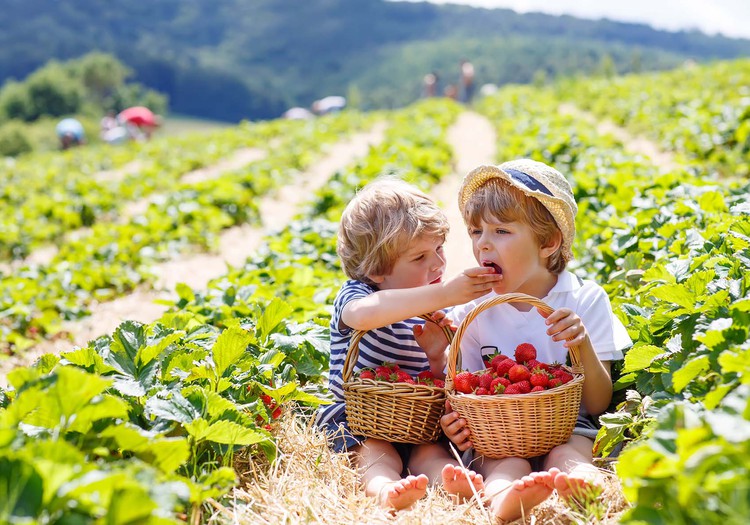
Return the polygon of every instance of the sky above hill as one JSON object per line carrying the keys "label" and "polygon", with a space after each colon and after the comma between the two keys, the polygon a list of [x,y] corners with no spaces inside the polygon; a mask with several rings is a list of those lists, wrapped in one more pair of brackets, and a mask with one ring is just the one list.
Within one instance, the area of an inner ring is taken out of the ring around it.
{"label": "sky above hill", "polygon": [[555,15],[566,14],[578,17],[593,19],[605,18],[627,22],[645,23],[658,29],[677,30],[698,29],[708,34],[720,33],[730,37],[750,38],[750,1],[744,0],[553,0],[426,0],[435,3],[445,3],[462,4],[488,8],[498,7],[509,8],[519,12],[541,12]]}

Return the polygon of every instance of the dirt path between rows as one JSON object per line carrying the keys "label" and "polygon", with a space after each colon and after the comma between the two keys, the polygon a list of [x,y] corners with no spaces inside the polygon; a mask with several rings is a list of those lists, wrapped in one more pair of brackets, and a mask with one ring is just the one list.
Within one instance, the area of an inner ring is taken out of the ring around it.
{"label": "dirt path between rows", "polygon": [[[221,236],[219,254],[198,254],[161,264],[153,269],[158,278],[153,290],[142,289],[118,299],[92,307],[93,315],[80,321],[64,324],[64,331],[70,334],[72,340],[62,339],[42,342],[19,356],[13,356],[0,363],[0,384],[5,384],[5,376],[12,368],[28,365],[45,353],[60,353],[86,344],[89,340],[105,334],[110,334],[123,320],[136,320],[147,324],[159,318],[168,308],[154,302],[161,299],[173,300],[175,284],[182,282],[195,289],[205,288],[209,281],[227,273],[227,265],[236,266],[240,265],[261,246],[262,238],[272,230],[280,229],[294,218],[300,208],[333,174],[351,164],[355,159],[365,156],[370,148],[383,140],[387,124],[380,122],[369,131],[355,134],[346,140],[332,146],[323,159],[273,194],[263,198],[259,204],[260,216],[264,222],[260,228],[245,225],[227,229]],[[206,168],[201,176],[210,176],[210,169]],[[224,171],[227,163],[218,163]]]}
{"label": "dirt path between rows", "polygon": [[451,228],[446,240],[445,251],[447,259],[446,276],[451,277],[469,267],[477,266],[473,255],[471,241],[459,211],[457,201],[459,189],[464,176],[473,169],[484,164],[497,164],[496,153],[496,136],[494,128],[488,119],[474,112],[466,111],[460,115],[457,121],[448,131],[448,140],[454,151],[454,171],[433,188],[431,194],[447,215]]}
{"label": "dirt path between rows", "polygon": [[[451,229],[446,241],[447,266],[446,275],[450,277],[466,268],[477,264],[472,253],[471,243],[457,205],[458,193],[463,176],[476,167],[483,164],[497,164],[496,135],[494,128],[489,120],[475,112],[467,111],[460,115],[457,121],[449,131],[449,141],[454,151],[455,171],[433,188],[432,195],[440,205],[448,217]],[[600,121],[593,115],[580,109],[571,103],[560,104],[560,113],[573,115],[594,125],[599,133],[612,135],[621,142],[628,151],[648,158],[655,166],[666,171],[676,169],[678,164],[672,155],[659,149],[657,145],[643,137],[633,135],[624,129],[607,120]]]}
{"label": "dirt path between rows", "polygon": [[639,154],[645,156],[657,167],[664,171],[671,171],[677,169],[679,165],[671,154],[660,149],[658,145],[646,138],[633,135],[623,128],[618,126],[608,119],[600,120],[592,114],[582,110],[573,104],[565,103],[559,106],[560,113],[574,116],[583,120],[595,126],[597,131],[602,134],[608,134],[613,136],[622,143],[625,148],[632,153]]}

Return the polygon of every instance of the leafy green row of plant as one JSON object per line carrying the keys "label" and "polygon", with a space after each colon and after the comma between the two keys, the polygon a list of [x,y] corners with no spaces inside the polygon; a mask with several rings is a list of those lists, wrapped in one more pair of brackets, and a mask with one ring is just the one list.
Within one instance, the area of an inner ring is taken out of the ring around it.
{"label": "leafy green row of plant", "polygon": [[221,230],[238,224],[257,221],[257,198],[282,185],[288,183],[319,156],[324,146],[372,121],[376,116],[350,113],[317,120],[280,138],[281,147],[273,149],[266,158],[240,169],[195,184],[181,183],[173,176],[172,190],[164,195],[162,201],[153,202],[144,213],[131,218],[126,222],[100,221],[78,237],[64,242],[48,266],[25,266],[0,280],[0,331],[4,336],[0,346],[11,351],[19,351],[33,343],[34,338],[57,332],[61,319],[73,319],[88,315],[88,307],[94,301],[108,300],[128,292],[138,285],[151,283],[154,278],[149,268],[155,263],[195,249],[209,250],[215,248]]}
{"label": "leafy green row of plant", "polygon": [[567,98],[601,118],[611,119],[617,124],[628,128],[653,140],[665,151],[679,153],[694,163],[696,173],[716,170],[723,174],[745,176],[750,174],[750,85],[750,60],[736,60],[704,66],[688,65],[668,73],[631,75],[597,80],[587,79],[561,84],[559,91],[562,98]]}
{"label": "leafy green row of plant", "polygon": [[[33,367],[15,369],[9,376],[13,389],[0,395],[0,521],[93,523],[105,518],[113,523],[175,523],[181,514],[195,522],[205,501],[224,497],[237,481],[231,463],[238,455],[255,464],[274,457],[273,427],[279,405],[314,407],[320,400],[312,395],[327,368],[327,332],[328,304],[343,278],[335,254],[336,223],[316,217],[318,206],[338,214],[357,188],[379,173],[385,155],[390,168],[408,176],[437,181],[450,169],[451,152],[445,141],[445,129],[459,112],[455,103],[431,103],[393,114],[394,120],[412,123],[412,127],[391,127],[383,145],[372,149],[367,158],[337,174],[343,192],[333,201],[329,192],[321,192],[304,216],[277,235],[268,236],[265,249],[245,265],[200,292],[180,284],[175,308],[150,326],[126,321],[111,335],[92,341],[87,347],[57,356],[46,355]],[[425,153],[436,162],[426,172]]]}
{"label": "leafy green row of plant", "polygon": [[[280,120],[258,123],[249,123],[211,133],[162,138],[145,144],[133,143],[116,147],[104,145],[72,149],[62,154],[52,153],[29,155],[0,167],[0,226],[4,234],[0,237],[0,257],[15,259],[24,258],[33,250],[48,243],[64,243],[63,236],[70,231],[119,218],[127,204],[137,199],[144,199],[155,193],[170,193],[180,187],[180,177],[191,171],[214,164],[242,148],[254,147],[264,150],[278,150],[296,153],[300,167],[332,140],[361,126],[364,120],[359,113],[348,113],[307,122]],[[96,176],[101,171],[127,167],[127,163],[137,163],[136,168],[124,177]]]}
{"label": "leafy green row of plant", "polygon": [[750,514],[748,476],[750,469],[750,409],[747,385],[750,275],[750,221],[746,199],[750,185],[716,181],[709,167],[664,173],[627,153],[609,137],[596,136],[585,123],[553,111],[559,102],[550,91],[522,89],[505,91],[482,108],[499,123],[500,155],[506,158],[528,156],[546,161],[571,177],[579,204],[577,258],[577,270],[605,285],[635,344],[627,353],[616,386],[626,396],[616,412],[602,416],[603,427],[597,443],[600,453],[607,454],[619,443],[628,442],[616,468],[633,508],[623,521],[635,523],[743,523]]}

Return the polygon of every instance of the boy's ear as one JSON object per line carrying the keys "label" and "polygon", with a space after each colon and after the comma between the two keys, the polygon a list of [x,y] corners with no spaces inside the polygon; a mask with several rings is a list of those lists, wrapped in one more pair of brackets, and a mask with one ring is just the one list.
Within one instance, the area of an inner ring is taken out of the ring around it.
{"label": "boy's ear", "polygon": [[384,276],[378,275],[367,275],[368,279],[370,279],[373,283],[377,284],[381,284],[384,280]]}
{"label": "boy's ear", "polygon": [[545,258],[549,257],[561,248],[562,244],[562,233],[558,230],[549,240],[546,244],[540,247],[540,255]]}

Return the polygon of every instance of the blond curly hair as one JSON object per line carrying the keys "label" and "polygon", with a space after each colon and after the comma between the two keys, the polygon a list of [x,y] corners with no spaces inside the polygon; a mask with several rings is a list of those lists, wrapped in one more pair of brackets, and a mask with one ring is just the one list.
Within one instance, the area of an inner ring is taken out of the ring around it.
{"label": "blond curly hair", "polygon": [[371,285],[375,284],[369,276],[390,275],[398,258],[414,239],[423,236],[445,237],[449,230],[448,220],[432,199],[414,186],[394,177],[382,177],[363,187],[349,203],[342,214],[338,231],[337,250],[344,271],[348,277]]}

